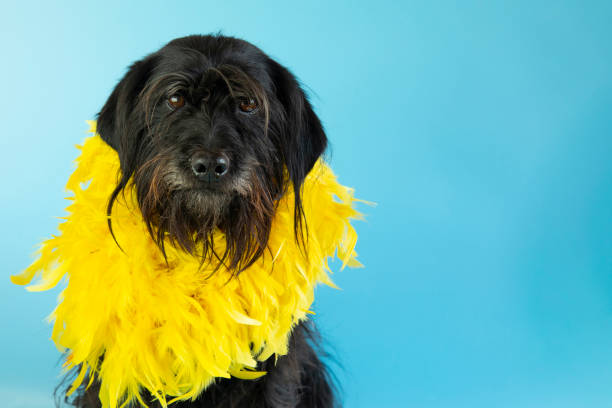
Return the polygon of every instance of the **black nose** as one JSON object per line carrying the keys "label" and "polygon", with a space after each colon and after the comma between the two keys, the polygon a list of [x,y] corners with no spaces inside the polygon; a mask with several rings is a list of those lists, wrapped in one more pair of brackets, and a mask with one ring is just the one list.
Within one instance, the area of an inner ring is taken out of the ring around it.
{"label": "black nose", "polygon": [[192,170],[197,177],[201,180],[210,182],[223,176],[229,171],[229,160],[226,155],[222,154],[214,153],[201,152],[193,155],[190,161]]}

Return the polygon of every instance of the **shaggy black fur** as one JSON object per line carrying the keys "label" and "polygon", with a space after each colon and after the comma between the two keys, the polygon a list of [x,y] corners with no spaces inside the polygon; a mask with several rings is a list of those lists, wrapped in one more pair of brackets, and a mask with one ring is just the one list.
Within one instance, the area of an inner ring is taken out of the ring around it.
{"label": "shaggy black fur", "polygon": [[[308,228],[304,221],[300,190],[305,177],[326,148],[327,139],[320,122],[294,76],[285,68],[248,42],[231,37],[214,35],[184,37],[172,41],[158,51],[133,64],[114,90],[98,116],[98,132],[105,141],[118,152],[121,166],[120,178],[108,204],[109,215],[115,201],[133,183],[140,209],[152,237],[165,255],[164,242],[180,247],[207,262],[215,257],[238,275],[261,256],[266,249],[277,200],[292,186],[295,191],[295,239],[302,245],[308,237]],[[328,372],[320,359],[313,327],[302,323],[292,333],[289,354],[274,362],[274,357],[260,366],[269,373],[258,380],[223,379],[211,386],[194,402],[175,403],[175,407],[332,407],[338,404]],[[83,386],[69,399],[59,398],[76,407],[99,407],[96,381],[87,391]],[[225,251],[216,251],[213,232],[218,228],[222,231],[226,242]]]}
{"label": "shaggy black fur", "polygon": [[[142,213],[153,237],[163,252],[164,236],[189,252],[202,256],[203,261],[212,256],[217,257],[238,273],[258,258],[266,248],[276,201],[291,183],[295,189],[295,236],[300,242],[304,235],[300,187],[305,177],[326,147],[327,139],[320,122],[294,76],[286,69],[248,42],[225,36],[191,36],[174,40],[160,50],[135,63],[114,90],[99,114],[98,130],[103,139],[119,152],[122,177],[109,203],[109,214],[116,198],[133,179]],[[193,159],[202,155],[226,158],[229,163],[227,174],[203,179],[194,174]],[[214,251],[213,230],[220,227],[226,238],[225,252],[219,255]],[[172,107],[171,100],[182,100],[183,106]],[[243,107],[254,107],[244,112]]]}

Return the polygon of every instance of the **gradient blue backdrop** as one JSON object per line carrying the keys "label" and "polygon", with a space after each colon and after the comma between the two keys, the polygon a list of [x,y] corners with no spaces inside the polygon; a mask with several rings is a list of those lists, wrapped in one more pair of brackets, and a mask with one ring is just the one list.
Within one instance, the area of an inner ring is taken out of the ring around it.
{"label": "gradient blue backdrop", "polygon": [[331,163],[343,183],[354,186],[359,197],[378,202],[377,208],[363,207],[368,221],[358,224],[360,257],[366,268],[335,273],[341,291],[321,287],[317,294],[317,320],[345,368],[335,370],[344,389],[346,407],[610,407],[612,400],[612,2],[523,1],[501,2],[455,1],[161,2],[121,2],[112,0],[93,5],[82,2],[4,2],[0,16],[1,203],[0,356],[0,402],[10,408],[50,407],[50,394],[58,378],[58,355],[48,338],[51,331],[43,319],[50,312],[58,292],[31,294],[10,284],[8,278],[28,264],[34,245],[54,231],[65,204],[63,188],[86,128],[84,121],[94,116],[129,63],[178,36],[219,31],[250,40],[291,69],[306,84],[332,143]]}

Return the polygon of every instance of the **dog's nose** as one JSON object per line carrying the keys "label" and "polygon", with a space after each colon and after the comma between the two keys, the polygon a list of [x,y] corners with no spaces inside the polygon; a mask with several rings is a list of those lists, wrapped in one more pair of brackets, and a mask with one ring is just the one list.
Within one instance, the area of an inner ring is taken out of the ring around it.
{"label": "dog's nose", "polygon": [[192,169],[194,173],[200,180],[209,181],[224,176],[229,171],[229,160],[226,155],[200,152],[193,155],[190,160]]}

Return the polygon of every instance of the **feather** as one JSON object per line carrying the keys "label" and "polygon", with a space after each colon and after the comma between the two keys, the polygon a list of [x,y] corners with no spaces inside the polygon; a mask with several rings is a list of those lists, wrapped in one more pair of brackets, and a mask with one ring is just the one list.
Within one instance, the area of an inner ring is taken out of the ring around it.
{"label": "feather", "polygon": [[50,319],[53,323],[52,339],[59,350],[67,350],[66,369],[81,368],[69,392],[73,392],[89,374],[90,385],[94,377],[100,381],[100,398],[103,408],[116,408],[137,400],[144,406],[139,389],[146,388],[163,407],[174,401],[193,399],[218,377],[254,379],[266,374],[256,370],[257,362],[287,354],[290,329],[308,316],[314,297],[314,287],[320,283],[335,287],[329,276],[328,260],[337,255],[343,266],[359,266],[354,249],[358,237],[349,220],[362,218],[354,208],[353,190],[337,183],[334,173],[323,161],[318,161],[304,183],[304,208],[309,235],[304,252],[293,239],[293,194],[291,187],[278,204],[269,239],[269,250],[237,278],[230,279],[233,272],[218,266],[213,262],[200,266],[200,261],[167,244],[168,266],[148,233],[137,206],[134,193],[129,191],[116,202],[111,217],[115,233],[124,250],[119,249],[107,228],[106,206],[120,168],[117,155],[95,132],[95,122],[90,122],[92,135],[78,148],[81,152],[65,188],[72,193],[67,210],[69,214],[59,225],[60,233],[42,243],[37,259],[21,274],[10,278],[14,284],[26,285],[37,279],[27,290],[34,291],[49,290],[66,277],[67,284]]}

